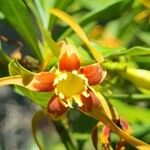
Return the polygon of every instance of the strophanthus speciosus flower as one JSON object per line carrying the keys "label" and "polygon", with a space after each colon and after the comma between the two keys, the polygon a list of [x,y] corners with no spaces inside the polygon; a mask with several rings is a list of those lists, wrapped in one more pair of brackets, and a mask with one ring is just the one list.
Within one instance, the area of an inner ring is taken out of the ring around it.
{"label": "strophanthus speciosus flower", "polygon": [[81,66],[80,58],[78,54],[77,55],[77,51],[76,47],[71,44],[67,44],[63,42],[61,46],[60,59],[59,57],[58,69],[54,72],[42,72],[36,75],[32,83],[33,87],[38,91],[48,92],[53,91],[54,91],[54,95],[49,101],[47,108],[47,110],[49,114],[53,119],[57,119],[59,118],[66,113],[69,109],[73,107],[73,103],[77,104],[81,110],[86,111],[91,111],[93,106],[95,105],[99,105],[100,103],[90,88],[90,86],[96,85],[102,82],[106,75],[106,71],[104,71],[98,63],[82,67]]}

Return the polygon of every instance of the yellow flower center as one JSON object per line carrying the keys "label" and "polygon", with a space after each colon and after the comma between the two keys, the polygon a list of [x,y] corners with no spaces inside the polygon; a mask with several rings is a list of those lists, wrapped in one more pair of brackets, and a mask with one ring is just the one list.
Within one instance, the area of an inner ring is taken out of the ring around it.
{"label": "yellow flower center", "polygon": [[83,77],[80,75],[71,73],[67,73],[66,76],[65,78],[65,76],[62,78],[61,79],[58,83],[56,87],[58,95],[62,97],[64,96],[66,98],[71,98],[71,97],[81,93],[85,90],[85,82],[84,77]]}

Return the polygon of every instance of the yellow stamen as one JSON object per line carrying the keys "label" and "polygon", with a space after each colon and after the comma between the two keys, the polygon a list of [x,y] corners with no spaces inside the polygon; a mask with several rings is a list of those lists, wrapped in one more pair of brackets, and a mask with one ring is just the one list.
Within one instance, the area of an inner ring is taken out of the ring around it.
{"label": "yellow stamen", "polygon": [[75,102],[77,103],[79,107],[82,107],[83,104],[79,96],[75,96],[73,97]]}
{"label": "yellow stamen", "polygon": [[75,95],[82,93],[83,90],[84,92],[85,88],[85,80],[84,80],[77,75],[70,73],[67,74],[67,78],[65,78],[65,79],[61,77],[54,82],[57,82],[58,80],[58,83],[56,87],[56,88],[57,93],[55,94],[59,93],[63,93],[61,95],[63,94],[66,98],[69,98]]}

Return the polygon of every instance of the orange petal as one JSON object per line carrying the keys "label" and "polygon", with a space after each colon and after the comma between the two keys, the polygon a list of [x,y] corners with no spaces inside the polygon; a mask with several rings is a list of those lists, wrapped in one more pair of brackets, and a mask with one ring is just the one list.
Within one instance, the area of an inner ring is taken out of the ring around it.
{"label": "orange petal", "polygon": [[94,85],[98,84],[103,81],[104,78],[106,74],[106,72],[102,70],[102,69],[99,64],[94,64],[86,66],[83,68],[81,68],[80,72],[85,75],[88,80],[88,81],[90,85]]}
{"label": "orange petal", "polygon": [[70,72],[74,70],[78,70],[80,67],[80,60],[76,52],[76,48],[72,45],[71,44],[67,44],[63,43],[62,45],[60,59],[59,63],[59,67],[60,71],[66,71]]}
{"label": "orange petal", "polygon": [[87,98],[85,96],[81,95],[81,100],[83,104],[81,108],[82,111],[87,112],[91,112],[92,111],[94,107],[98,107],[100,104],[100,102],[93,92],[90,90],[87,92],[91,95]]}
{"label": "orange petal", "polygon": [[109,128],[106,126],[104,126],[102,131],[101,138],[101,143],[105,145],[109,144],[110,141],[109,140],[111,131],[110,128]]}
{"label": "orange petal", "polygon": [[119,119],[119,123],[122,129],[128,133],[130,134],[132,131],[131,127],[127,121],[125,119],[121,118]]}
{"label": "orange petal", "polygon": [[47,110],[50,116],[54,119],[58,119],[64,115],[68,110],[68,108],[63,105],[60,101],[59,97],[55,95],[56,96],[53,96],[51,100],[49,102],[47,108]]}
{"label": "orange petal", "polygon": [[53,84],[55,76],[55,74],[48,72],[42,72],[38,74],[35,78],[35,80],[36,80],[38,81],[33,83],[33,87],[37,89],[39,91],[44,92],[48,92],[53,90],[54,88]]}

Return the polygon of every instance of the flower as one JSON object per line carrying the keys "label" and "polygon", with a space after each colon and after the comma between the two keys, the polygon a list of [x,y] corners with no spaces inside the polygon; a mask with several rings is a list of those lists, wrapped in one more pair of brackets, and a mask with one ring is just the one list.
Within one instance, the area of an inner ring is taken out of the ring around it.
{"label": "flower", "polygon": [[[100,140],[101,141],[103,150],[112,149],[111,143],[110,142],[111,132],[112,132],[110,128],[105,125],[103,125],[103,128],[101,133]],[[128,134],[131,134],[132,130],[130,126],[126,120],[121,117],[117,118],[119,119],[114,120],[114,123],[118,126]],[[121,150],[121,149],[125,149],[125,147],[126,141],[122,138],[120,138],[120,140],[116,145],[116,149]]]}
{"label": "flower", "polygon": [[96,97],[90,88],[90,86],[96,85],[102,82],[106,75],[106,71],[103,71],[102,67],[97,63],[82,67],[81,68],[81,64],[79,56],[77,53],[77,51],[76,47],[71,44],[67,44],[63,42],[61,46],[60,58],[59,59],[58,69],[54,72],[42,72],[37,74],[34,78],[32,85],[35,89],[37,91],[47,92],[54,91],[54,96],[50,99],[48,104],[47,107],[48,114],[54,119],[58,119],[66,113],[69,109],[70,108],[72,108],[74,103],[76,103],[82,111],[92,111],[93,107],[100,104],[99,100]]}

